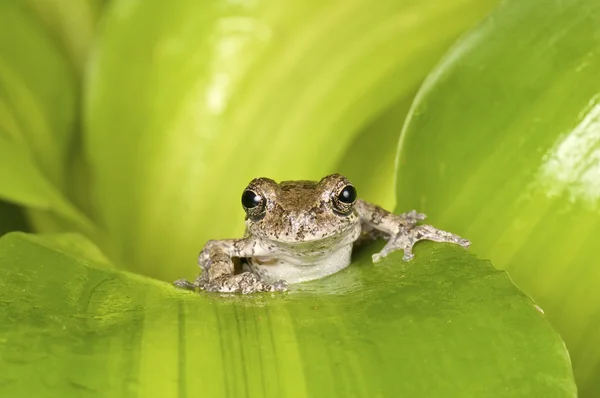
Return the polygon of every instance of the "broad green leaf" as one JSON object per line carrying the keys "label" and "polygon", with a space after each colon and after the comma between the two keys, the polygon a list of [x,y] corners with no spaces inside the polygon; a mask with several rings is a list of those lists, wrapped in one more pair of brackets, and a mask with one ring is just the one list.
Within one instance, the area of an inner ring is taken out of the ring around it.
{"label": "broad green leaf", "polygon": [[63,0],[23,0],[35,16],[41,21],[49,33],[61,47],[80,74],[84,69],[94,38],[97,20],[105,0],[85,0],[81,1]]}
{"label": "broad green leaf", "polygon": [[9,234],[0,239],[0,303],[0,369],[0,395],[10,397],[199,397],[352,397],[356,396],[457,397],[480,396],[509,397],[576,397],[576,391],[565,346],[532,301],[514,287],[506,274],[460,248],[449,245],[424,244],[417,247],[415,261],[403,264],[400,254],[392,255],[378,266],[372,265],[366,252],[351,267],[321,281],[299,285],[287,294],[243,296],[189,293],[177,290],[168,284],[132,274],[94,268],[93,264],[49,249],[38,238],[23,234]]}
{"label": "broad green leaf", "polygon": [[399,160],[397,195],[398,209],[417,208],[435,219],[437,224],[474,240],[473,250],[508,271],[518,285],[540,303],[565,340],[571,354],[582,397],[598,397],[600,390],[600,263],[598,252],[600,237],[600,43],[600,2],[593,0],[553,1],[513,1],[507,2],[484,23],[461,41],[430,76],[417,97],[402,138]]}
{"label": "broad green leaf", "polygon": [[[28,148],[39,169],[50,182],[59,188],[65,186],[66,164],[71,147],[75,115],[75,81],[66,61],[20,1],[9,0],[0,2],[0,138],[17,142]],[[0,168],[12,168],[14,174],[19,172],[5,157],[0,157]],[[6,188],[0,185],[0,193]]]}
{"label": "broad green leaf", "polygon": [[91,236],[98,237],[93,224],[71,201],[70,176],[80,174],[81,171],[68,166],[80,166],[70,160],[76,142],[73,136],[75,123],[76,99],[75,80],[67,62],[21,2],[10,0],[0,2],[0,198],[24,206],[27,210],[28,218],[37,231],[77,230]]}
{"label": "broad green leaf", "polygon": [[89,240],[82,235],[75,233],[59,233],[55,234],[48,234],[28,235],[28,239],[40,245],[64,254],[84,261],[87,263],[92,263],[97,266],[112,268],[114,266],[101,250]]}
{"label": "broad green leaf", "polygon": [[[89,58],[98,19],[107,0],[85,0],[81,1],[61,0],[25,0],[24,2],[29,9],[30,13],[38,19],[51,37],[70,62],[77,75],[82,75]],[[92,216],[94,212],[93,200],[90,196],[89,182],[91,178],[88,165],[83,155],[82,143],[79,134],[70,145],[70,152],[64,161],[67,166],[66,185],[63,189],[64,193],[78,206]],[[53,230],[52,226],[46,220],[42,220],[39,214],[33,216],[37,228],[44,231]],[[78,133],[81,129],[81,118],[77,118],[74,128]],[[81,89],[77,85],[77,90],[78,111],[81,107],[80,100]],[[55,229],[60,228],[61,220],[52,220],[51,224],[57,224]]]}
{"label": "broad green leaf", "polygon": [[86,143],[94,177],[94,190],[102,221],[110,231],[117,260],[133,269],[168,280],[184,274],[206,240],[240,235],[243,231],[243,214],[239,201],[242,190],[252,178],[263,175],[276,179],[318,179],[335,167],[358,131],[391,105],[409,93],[457,35],[491,9],[496,0],[421,1],[309,0],[247,2],[178,0],[170,2],[114,0],[105,13],[87,88]]}

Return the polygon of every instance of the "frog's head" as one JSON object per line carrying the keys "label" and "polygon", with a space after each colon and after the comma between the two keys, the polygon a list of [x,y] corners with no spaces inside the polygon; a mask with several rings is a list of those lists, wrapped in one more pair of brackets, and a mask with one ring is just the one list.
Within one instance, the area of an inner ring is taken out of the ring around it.
{"label": "frog's head", "polygon": [[257,238],[288,247],[300,247],[307,244],[323,246],[352,241],[360,232],[360,220],[354,207],[357,195],[356,190],[349,180],[342,175],[334,174],[322,178],[319,182],[309,181],[284,181],[278,184],[269,178],[259,178],[252,180],[242,195],[242,204],[246,213],[246,222],[248,233]]}

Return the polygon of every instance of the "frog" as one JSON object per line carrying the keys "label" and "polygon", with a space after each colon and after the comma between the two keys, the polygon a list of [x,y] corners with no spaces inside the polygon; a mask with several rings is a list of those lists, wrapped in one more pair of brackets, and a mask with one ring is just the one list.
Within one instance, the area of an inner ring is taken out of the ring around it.
{"label": "frog", "polygon": [[207,240],[198,257],[198,265],[202,270],[194,282],[183,279],[175,280],[174,285],[180,288],[197,291],[246,294],[264,292],[281,292],[289,289],[289,285],[323,278],[343,270],[350,265],[353,248],[375,239],[382,238],[387,241],[384,247],[372,256],[373,263],[377,263],[394,251],[403,250],[403,261],[410,261],[414,258],[413,247],[417,242],[426,240],[456,244],[466,248],[470,247],[470,241],[458,235],[421,223],[427,216],[414,210],[399,214],[394,214],[377,205],[358,198],[355,186],[343,175],[336,173],[325,176],[318,181],[298,180],[277,182],[266,177],[254,178],[242,192],[241,204],[245,212],[245,233],[242,239]]}

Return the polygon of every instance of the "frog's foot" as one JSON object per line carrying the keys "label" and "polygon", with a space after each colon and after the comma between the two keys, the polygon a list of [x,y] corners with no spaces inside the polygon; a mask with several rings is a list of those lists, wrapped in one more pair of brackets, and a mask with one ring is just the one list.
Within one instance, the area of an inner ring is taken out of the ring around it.
{"label": "frog's foot", "polygon": [[403,261],[410,261],[414,256],[412,249],[416,242],[423,240],[429,240],[437,242],[447,242],[457,244],[468,248],[471,242],[455,234],[445,231],[437,229],[430,225],[421,225],[410,229],[404,229],[397,235],[391,238],[382,250],[372,256],[373,262],[378,262],[390,253],[400,249],[404,251]]}
{"label": "frog's foot", "polygon": [[411,225],[415,225],[420,221],[424,221],[427,217],[424,213],[419,213],[415,210],[411,210],[411,211],[404,213],[398,215],[398,216]]}
{"label": "frog's foot", "polygon": [[245,272],[235,275],[224,275],[211,280],[198,280],[199,288],[211,292],[234,293],[239,292],[245,294],[261,292],[265,292],[286,291],[288,287],[286,281],[278,281],[272,284],[269,284],[265,282],[258,276],[250,272]]}
{"label": "frog's foot", "polygon": [[194,291],[198,288],[198,284],[190,282],[184,279],[180,279],[173,282],[174,286],[182,289]]}

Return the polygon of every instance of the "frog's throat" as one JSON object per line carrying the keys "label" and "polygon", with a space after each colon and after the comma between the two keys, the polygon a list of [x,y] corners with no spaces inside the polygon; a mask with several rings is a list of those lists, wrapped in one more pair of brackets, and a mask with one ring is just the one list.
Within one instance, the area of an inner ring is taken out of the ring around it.
{"label": "frog's throat", "polygon": [[284,280],[291,284],[303,282],[322,278],[335,273],[347,267],[351,262],[352,243],[350,243],[319,257],[304,257],[292,256],[281,254],[274,258],[249,258],[245,266],[247,270],[255,273],[269,283],[273,283],[280,280]]}

